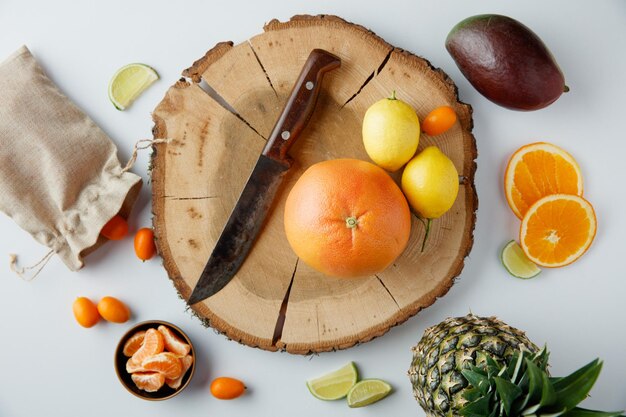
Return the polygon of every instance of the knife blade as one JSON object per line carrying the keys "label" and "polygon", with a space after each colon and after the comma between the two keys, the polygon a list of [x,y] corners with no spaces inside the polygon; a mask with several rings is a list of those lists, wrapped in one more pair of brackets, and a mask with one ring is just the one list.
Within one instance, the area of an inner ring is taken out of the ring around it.
{"label": "knife blade", "polygon": [[188,301],[189,306],[199,302],[217,293],[229,283],[243,263],[263,225],[264,220],[272,205],[276,193],[293,162],[287,152],[300,135],[311,117],[320,92],[323,78],[326,73],[340,66],[340,58],[322,49],[314,49],[310,54],[301,72],[257,162],[222,232]]}

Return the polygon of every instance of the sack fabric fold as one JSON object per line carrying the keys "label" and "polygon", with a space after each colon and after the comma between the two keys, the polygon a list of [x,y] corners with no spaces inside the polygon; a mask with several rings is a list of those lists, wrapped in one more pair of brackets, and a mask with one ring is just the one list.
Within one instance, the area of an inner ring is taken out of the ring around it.
{"label": "sack fabric fold", "polygon": [[135,202],[142,184],[140,176],[123,171],[117,156],[117,149],[109,137],[87,116],[63,94],[47,76],[25,45],[0,64],[0,209],[37,240],[57,253],[70,270],[79,270],[83,265],[83,257],[97,248],[105,241],[99,234],[105,223],[118,213],[127,218]]}

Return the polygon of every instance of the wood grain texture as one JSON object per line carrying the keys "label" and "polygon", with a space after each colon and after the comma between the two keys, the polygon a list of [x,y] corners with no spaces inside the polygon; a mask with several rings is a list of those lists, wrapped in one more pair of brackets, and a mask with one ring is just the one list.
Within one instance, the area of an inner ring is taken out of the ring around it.
{"label": "wood grain texture", "polygon": [[[264,32],[238,45],[222,41],[182,73],[186,77],[172,86],[154,112],[154,136],[173,138],[171,143],[155,145],[152,168],[154,226],[158,249],[168,273],[181,297],[187,300],[260,153],[309,52],[315,48],[325,49],[341,58],[342,67],[327,74],[313,117],[289,153],[296,161],[276,199],[274,207],[248,257],[234,279],[218,294],[193,306],[194,313],[208,325],[239,342],[264,349],[303,354],[346,348],[384,334],[389,328],[408,319],[446,293],[460,273],[472,245],[477,201],[474,185],[476,146],[472,131],[471,107],[459,101],[456,87],[447,76],[424,59],[390,45],[370,31],[334,16],[296,16],[287,22],[270,21],[264,28]],[[451,105],[460,119],[452,129],[434,139],[423,133],[419,149],[435,144],[452,159],[463,181],[454,207],[441,218],[434,221],[426,251],[419,251],[425,228],[414,217],[409,245],[391,267],[373,277],[345,280],[325,277],[298,260],[286,240],[282,220],[285,200],[289,191],[306,167],[323,160],[346,157],[369,160],[361,141],[361,123],[367,107],[392,91],[415,108],[421,120],[436,106]]]}

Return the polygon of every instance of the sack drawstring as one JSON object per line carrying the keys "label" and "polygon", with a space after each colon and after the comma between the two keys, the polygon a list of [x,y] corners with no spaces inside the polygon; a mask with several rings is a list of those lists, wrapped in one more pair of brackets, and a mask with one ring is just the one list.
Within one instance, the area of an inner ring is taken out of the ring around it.
{"label": "sack drawstring", "polygon": [[125,167],[121,171],[122,174],[128,171],[132,168],[136,161],[138,153],[138,150],[146,149],[156,144],[163,143],[168,143],[172,141],[172,139],[141,139],[135,143],[132,153],[131,157]]}
{"label": "sack drawstring", "polygon": [[[34,280],[52,257],[55,252],[54,250],[50,250],[44,257],[35,264],[31,266],[27,267],[17,267],[17,254],[9,254],[10,265],[10,269],[19,276],[19,277],[28,282]],[[36,269],[31,276],[27,276],[27,271],[34,270],[32,269]]]}
{"label": "sack drawstring", "polygon": [[[55,253],[55,250],[50,250],[35,265],[24,267],[18,267],[17,262],[18,255],[14,254],[9,254],[9,265],[11,270],[21,278],[26,281],[31,281],[35,279],[46,265]],[[172,139],[141,139],[135,143],[131,157],[124,168],[121,169],[121,174],[130,170],[136,162],[138,151],[141,150],[146,149],[156,144],[163,143],[168,143],[172,141]],[[29,277],[27,273],[31,270],[35,270]]]}

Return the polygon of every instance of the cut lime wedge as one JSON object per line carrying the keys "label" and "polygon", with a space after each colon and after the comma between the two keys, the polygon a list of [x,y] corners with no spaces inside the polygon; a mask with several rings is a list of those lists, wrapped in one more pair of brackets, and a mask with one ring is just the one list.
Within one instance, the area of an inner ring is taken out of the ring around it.
{"label": "cut lime wedge", "polygon": [[307,386],[312,395],[321,400],[336,400],[345,397],[350,389],[354,386],[358,378],[357,369],[352,361],[341,368],[318,378],[307,381]]}
{"label": "cut lime wedge", "polygon": [[111,101],[118,110],[123,110],[129,106],[137,97],[155,81],[159,78],[157,72],[152,68],[144,64],[137,63],[133,63],[120,68],[113,76],[109,84],[109,97]]}
{"label": "cut lime wedge", "polygon": [[541,271],[541,269],[527,257],[518,243],[514,239],[506,244],[501,253],[501,261],[509,273],[515,277],[523,279],[529,279],[538,275]]}
{"label": "cut lime wedge", "polygon": [[384,398],[391,392],[392,388],[387,382],[379,379],[367,379],[359,382],[351,388],[347,395],[347,399],[349,407],[354,408],[367,406]]}

